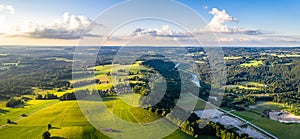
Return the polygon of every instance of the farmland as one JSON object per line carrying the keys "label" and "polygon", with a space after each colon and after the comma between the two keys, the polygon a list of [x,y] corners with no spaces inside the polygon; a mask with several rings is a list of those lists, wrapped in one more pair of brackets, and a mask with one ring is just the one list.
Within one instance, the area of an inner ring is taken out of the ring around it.
{"label": "farmland", "polygon": [[239,66],[243,67],[252,67],[250,66],[257,67],[263,65],[263,62],[260,60],[252,60],[247,63],[244,63]]}
{"label": "farmland", "polygon": [[[176,127],[171,123],[167,121],[155,125],[151,127],[147,124],[161,119],[162,117],[142,108],[135,107],[139,105],[139,95],[133,94],[127,94],[127,95],[104,97],[102,99],[106,107],[104,111],[113,113],[113,114],[121,119],[133,123],[137,123],[141,125],[130,127],[118,129],[115,125],[114,119],[110,119],[113,117],[96,117],[94,120],[109,124],[102,124],[106,126],[97,129],[88,121],[81,111],[77,102],[77,101],[40,100],[30,100],[26,102],[24,108],[5,108],[5,102],[1,102],[1,110],[2,114],[0,116],[2,125],[6,124],[6,118],[11,120],[16,124],[10,124],[3,126],[0,130],[1,137],[6,138],[18,138],[22,137],[35,138],[40,138],[43,132],[47,131],[47,124],[51,124],[53,128],[49,130],[52,137],[57,138],[109,138],[98,130],[106,128],[112,128],[116,130],[119,130],[123,133],[105,133],[108,134],[116,134],[114,136],[119,136],[121,135],[130,138],[138,136],[133,131],[145,126],[148,128],[144,132],[154,131],[158,129],[166,131],[166,133],[172,133]],[[53,94],[59,97],[66,93],[70,93],[76,90],[94,90],[92,89],[103,90],[108,89],[112,87],[116,81],[105,73],[111,72],[111,65],[104,65],[89,69],[95,71],[95,77],[88,77],[72,81],[72,83],[89,80],[97,78],[104,83],[98,84],[94,84],[62,90],[56,89],[47,90],[47,89],[34,88],[34,95],[41,94],[39,95]],[[128,69],[132,72],[138,72],[141,70],[149,70],[137,63],[131,66],[123,65],[116,65],[115,69]],[[189,136],[178,130],[166,138],[183,138],[181,137],[189,138]],[[92,107],[100,102],[96,100],[88,101],[81,100],[79,104],[83,104]],[[134,77],[131,75],[123,75],[117,77],[122,79]],[[20,117],[23,114],[29,115],[25,117]],[[134,76],[143,77],[139,74]],[[94,113],[95,116],[100,114]]]}
{"label": "farmland", "polygon": [[[33,113],[29,113],[28,117],[25,117],[17,121],[16,124],[12,124],[1,128],[0,131],[1,137],[6,138],[40,138],[43,132],[47,130],[47,124],[51,124],[53,127],[50,131],[52,137],[61,138],[109,138],[103,134],[95,129],[87,120],[82,113],[76,101],[64,101],[48,100],[44,102],[37,102],[36,99],[28,102],[31,103],[35,103],[36,107],[43,108]],[[117,116],[124,120],[131,122],[141,123],[145,123],[152,122],[160,118],[160,117],[148,111],[143,109],[130,106],[125,103],[120,99],[114,97],[114,99],[104,99],[105,106],[108,106],[108,110],[113,112]],[[19,115],[30,111],[25,108],[19,108],[14,112],[10,112],[1,115],[1,121],[6,120],[6,118],[17,119],[21,116]],[[186,135],[180,131],[177,131],[166,138],[172,138],[189,137]],[[109,122],[113,125],[107,127],[113,127],[115,122]],[[84,102],[87,103],[98,103],[96,102]],[[46,103],[49,101],[50,104]]]}
{"label": "farmland", "polygon": [[[49,131],[52,137],[57,138],[107,138],[107,135],[118,138],[122,136],[128,138],[149,136],[154,137],[150,134],[159,131],[170,134],[167,138],[192,138],[196,136],[206,138],[214,138],[214,131],[210,132],[197,128],[196,123],[201,121],[194,117],[188,122],[170,118],[159,124],[152,124],[167,117],[173,106],[171,99],[177,100],[179,96],[176,91],[179,87],[176,69],[172,69],[177,63],[170,60],[149,50],[149,53],[133,63],[114,63],[111,58],[118,49],[116,46],[109,48],[104,48],[106,53],[101,56],[102,61],[97,61],[96,66],[84,65],[82,69],[76,69],[73,73],[79,76],[72,80],[72,61],[71,48],[51,48],[50,51],[41,49],[38,50],[34,48],[21,50],[14,52],[2,52],[6,55],[0,56],[1,65],[0,80],[1,93],[0,110],[0,133],[2,138],[40,138],[43,132],[47,131],[47,127],[49,123],[54,127]],[[199,69],[196,68],[201,85],[199,96],[205,100],[223,99],[220,103],[222,108],[230,111],[280,138],[295,138],[299,135],[296,130],[300,128],[298,124],[284,124],[271,120],[265,115],[264,110],[284,110],[298,114],[299,92],[299,64],[296,49],[286,51],[270,50],[249,49],[241,50],[237,48],[224,48],[226,55],[225,60],[227,68],[227,81],[223,88],[225,92],[222,97],[209,96],[210,88],[210,71],[206,54],[197,48],[190,48],[191,54],[187,57],[193,57]],[[154,107],[142,108],[139,100],[152,89],[151,86],[156,82],[163,84],[159,79],[168,79],[168,84],[173,86],[168,88],[166,98]],[[190,104],[196,99],[187,93],[180,93],[182,101],[177,105],[194,108],[194,110],[202,110],[206,104],[198,100],[195,105]],[[76,102],[74,97],[63,97],[68,95],[73,96],[78,92],[88,92],[90,96]],[[7,102],[14,99],[21,100],[22,104],[6,107]],[[95,90],[102,97],[103,103],[95,94]],[[187,76],[185,82],[189,83],[192,76]],[[32,55],[23,55],[28,51],[36,54]],[[176,124],[180,124],[180,129],[174,128]],[[8,119],[12,120],[11,124],[6,124]],[[125,123],[133,124],[135,126],[129,126]],[[81,111],[80,107],[88,108]],[[207,133],[212,136],[202,136]],[[128,53],[135,53],[134,49]],[[160,59],[156,61],[146,59]],[[186,66],[183,62],[180,66]],[[193,68],[186,70],[191,72]],[[158,76],[161,71],[162,77]],[[193,128],[193,133],[189,128]],[[118,119],[123,122],[115,121]],[[223,129],[224,133],[228,130]],[[140,134],[135,133],[139,130]],[[261,55],[263,50],[265,54]]]}
{"label": "farmland", "polygon": [[[22,137],[35,138],[40,138],[43,132],[47,130],[47,124],[51,124],[54,128],[49,131],[53,137],[68,138],[73,138],[77,137],[84,138],[96,138],[95,132],[96,132],[82,114],[80,109],[78,106],[76,101],[67,101],[65,102],[59,102],[36,112],[29,116],[22,119],[15,124],[10,125],[2,128],[0,132],[3,138],[18,138]],[[106,137],[100,133],[98,135],[100,137]]]}

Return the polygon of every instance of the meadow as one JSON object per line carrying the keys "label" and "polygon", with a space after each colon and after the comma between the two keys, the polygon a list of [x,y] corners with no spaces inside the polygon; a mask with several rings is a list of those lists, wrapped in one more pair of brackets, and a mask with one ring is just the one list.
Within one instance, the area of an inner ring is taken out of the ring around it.
{"label": "meadow", "polygon": [[249,90],[262,90],[268,86],[265,84],[260,83],[256,82],[241,81],[243,82],[239,82],[234,85],[226,85],[225,88],[235,88]]}
{"label": "meadow", "polygon": [[257,67],[263,65],[263,61],[259,60],[252,60],[247,63],[244,63],[239,66],[243,67],[252,67],[250,66]]}
{"label": "meadow", "polygon": [[[47,131],[47,124],[51,124],[53,128],[49,131],[53,138],[88,138],[86,139],[95,138],[108,138],[107,136],[100,132],[90,124],[79,108],[77,101],[69,101],[47,100],[38,100],[42,102],[37,102],[37,100],[32,100],[28,103],[35,103],[32,107],[38,110],[33,113],[28,114],[28,116],[17,120],[16,124],[10,124],[6,126],[0,128],[0,133],[2,138],[40,138],[43,132]],[[161,118],[161,117],[153,113],[142,108],[133,107],[126,103],[118,97],[111,97],[109,98],[104,98],[103,101],[107,107],[107,110],[112,112],[116,116],[126,121],[140,124],[144,123],[146,124],[152,122]],[[1,114],[2,124],[5,124],[6,118],[10,118],[12,120],[20,118],[20,114],[25,113],[30,111],[26,108],[18,108],[13,112],[9,112],[5,114]],[[166,138],[172,138],[191,137],[180,131],[176,131]],[[106,123],[111,123],[111,126],[105,126],[108,128],[114,127],[115,125],[114,121],[108,117],[98,117],[100,121],[106,120]],[[165,127],[160,128],[168,130],[168,126],[174,126],[170,123],[165,125]],[[92,105],[98,102],[92,101],[86,101],[83,103],[88,103]],[[131,132],[135,130],[135,128],[131,130],[130,128],[125,129]],[[154,134],[155,128],[149,128],[149,133],[152,129]],[[117,133],[122,134],[129,135],[124,133]],[[142,126],[149,126],[147,125],[139,125]],[[135,135],[134,133],[131,134]]]}
{"label": "meadow", "polygon": [[0,105],[0,125],[2,125],[6,124],[8,118],[9,119],[13,121],[17,121],[19,119],[21,119],[21,115],[24,114],[29,114],[29,115],[38,111],[41,109],[45,108],[58,102],[58,100],[31,100],[23,107],[25,108],[9,108],[5,106],[5,102],[1,102]]}
{"label": "meadow", "polygon": [[41,138],[43,132],[47,131],[47,124],[51,124],[53,128],[50,131],[52,137],[59,138],[97,138],[95,137],[101,138],[105,137],[103,134],[99,133],[96,134],[96,130],[92,127],[82,114],[80,109],[78,106],[76,101],[66,101],[62,102],[57,102],[57,103],[42,109],[32,114],[30,114],[26,117],[13,124],[3,127],[0,130],[1,137],[6,138]]}

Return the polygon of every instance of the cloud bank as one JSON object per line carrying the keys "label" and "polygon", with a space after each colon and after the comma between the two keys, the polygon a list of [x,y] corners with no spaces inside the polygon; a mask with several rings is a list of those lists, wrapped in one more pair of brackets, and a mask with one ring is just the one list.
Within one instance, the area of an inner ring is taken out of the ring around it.
{"label": "cloud bank", "polygon": [[181,37],[190,37],[192,36],[188,33],[177,32],[173,30],[170,29],[169,25],[165,25],[160,29],[146,29],[148,30],[141,28],[137,28],[132,32],[131,36],[142,36],[159,37],[176,38]]}
{"label": "cloud bank", "polygon": [[15,12],[15,8],[14,10],[13,6],[9,5],[6,5],[0,4],[0,11],[2,11],[6,10],[10,12],[12,14],[16,13]]}
{"label": "cloud bank", "polygon": [[[69,13],[64,13],[63,15],[63,19],[61,20],[56,21],[53,23],[49,25],[44,25],[37,22],[32,21],[28,21],[20,25],[14,26],[13,26],[11,31],[11,35],[16,36],[26,36],[35,38],[39,38],[60,39],[76,39],[80,38],[83,32],[85,32],[89,33],[94,28],[97,26],[101,26],[103,25],[94,22],[89,18],[85,16],[79,15],[73,15]],[[84,36],[89,36],[93,37],[99,35],[89,34],[84,34]]]}

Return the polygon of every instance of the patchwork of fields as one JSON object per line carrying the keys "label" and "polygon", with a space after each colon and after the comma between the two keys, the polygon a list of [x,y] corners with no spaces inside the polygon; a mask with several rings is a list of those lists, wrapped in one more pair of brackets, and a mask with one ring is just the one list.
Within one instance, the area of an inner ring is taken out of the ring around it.
{"label": "patchwork of fields", "polygon": [[[177,129],[173,124],[165,120],[161,123],[151,124],[163,119],[162,117],[142,108],[136,107],[138,105],[139,95],[131,94],[126,95],[102,98],[103,101],[93,100],[89,101],[80,100],[81,104],[76,101],[41,100],[29,100],[26,104],[24,108],[9,108],[5,107],[5,102],[0,102],[0,125],[2,125],[0,129],[1,138],[41,138],[43,132],[47,131],[47,125],[51,124],[53,128],[49,130],[51,137],[64,139],[65,138],[109,138],[99,131],[107,128],[109,129],[113,129],[113,132],[103,132],[114,137],[130,138],[139,136],[144,137],[142,133],[138,134],[135,132],[143,128],[142,132],[149,133],[149,137],[153,136],[154,137],[159,135],[158,129],[162,133],[170,133],[171,135],[165,138],[193,138]],[[49,90],[43,90],[35,87],[35,94],[45,95],[49,93],[54,94],[58,96],[78,90],[108,89],[112,87],[115,80],[105,74],[112,71],[110,65],[109,65],[95,67],[95,77],[90,77],[71,81],[76,82],[98,78],[102,81],[108,81],[108,83],[88,85],[73,89],[59,91],[59,89]],[[118,69],[130,69],[131,72],[138,72],[141,70],[147,70],[146,67],[140,65],[137,63],[130,66],[118,65]],[[125,122],[133,123],[136,126],[128,127],[123,127],[122,123],[116,123],[117,121],[111,116],[103,116],[103,112],[105,114],[109,113]],[[82,104],[86,107],[92,106],[87,110],[93,110],[87,119],[79,107],[83,105]],[[16,124],[6,124],[8,118]],[[103,103],[105,107],[96,107],[99,103]],[[93,125],[95,121],[103,123],[99,125]],[[130,75],[126,75],[121,78],[130,77]],[[26,117],[22,117],[21,114],[26,114]],[[88,121],[88,120],[92,120],[92,124]],[[143,76],[139,74],[135,76]]]}

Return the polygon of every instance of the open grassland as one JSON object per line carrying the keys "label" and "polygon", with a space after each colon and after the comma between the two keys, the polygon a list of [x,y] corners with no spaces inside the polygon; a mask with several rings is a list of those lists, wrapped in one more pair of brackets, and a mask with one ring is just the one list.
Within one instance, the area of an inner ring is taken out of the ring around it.
{"label": "open grassland", "polygon": [[51,123],[53,127],[50,131],[52,137],[63,138],[96,138],[98,135],[98,138],[105,138],[104,134],[98,133],[96,134],[97,131],[92,127],[82,114],[78,106],[76,101],[67,101],[63,102],[59,102],[55,104],[45,108],[21,120],[15,125],[11,125],[4,127],[0,129],[0,133],[2,138],[41,138],[43,132],[47,130],[47,124]]}
{"label": "open grassland", "polygon": [[244,63],[239,66],[243,67],[252,67],[250,66],[257,67],[263,65],[263,62],[260,60],[252,60],[247,63]]}
{"label": "open grassland", "polygon": [[239,84],[246,86],[259,87],[265,87],[266,85],[261,83],[255,82],[249,82],[243,81],[245,82],[239,82]]}
{"label": "open grassland", "polygon": [[132,95],[120,96],[123,98],[114,100],[115,101],[113,107],[111,107],[111,111],[117,116],[123,119],[124,120],[137,123],[147,123],[155,121],[161,118],[161,117],[153,113],[142,108],[137,107],[139,102],[139,96],[135,94],[130,94]]}
{"label": "open grassland", "polygon": [[266,110],[272,109],[273,110],[279,110],[284,108],[285,107],[281,104],[272,102],[263,102],[265,103],[260,103],[254,106],[251,110],[247,111],[236,111],[232,112],[232,113],[237,115],[254,124],[260,127],[274,135],[278,137],[279,138],[284,138],[295,139],[299,138],[300,134],[300,132],[297,130],[300,128],[300,124],[284,124],[270,119],[265,116],[264,117],[263,111]]}
{"label": "open grassland", "polygon": [[300,54],[282,54],[277,56],[280,58],[284,58],[291,57],[300,57]]}
{"label": "open grassland", "polygon": [[236,88],[240,89],[253,90],[260,90],[260,88],[256,87],[249,87],[242,85],[226,85],[225,88]]}
{"label": "open grassland", "polygon": [[[123,136],[121,137],[126,138],[152,138],[158,135],[166,133],[171,133],[178,128],[171,123],[160,116],[142,108],[136,107],[140,104],[138,104],[139,96],[135,94],[131,94],[129,95],[125,95],[113,97],[108,97],[104,98],[103,97],[106,109],[101,106],[97,106],[98,110],[101,111],[102,116],[96,116],[92,118],[99,122],[102,129],[107,128],[111,128],[119,132],[105,132],[115,137]],[[177,132],[167,137],[170,138],[174,138],[191,137],[180,131],[175,131]],[[106,114],[109,115],[108,111],[112,112],[115,117],[105,116]],[[116,122],[116,119],[120,119],[121,121]],[[85,104],[82,106],[86,106],[89,104]],[[93,109],[89,110],[90,111]]]}
{"label": "open grassland", "polygon": [[[21,119],[16,122],[18,124],[11,124],[7,126],[0,128],[0,132],[1,138],[41,138],[43,132],[47,131],[47,124],[51,123],[50,124],[54,127],[50,131],[52,137],[59,138],[109,138],[106,136],[91,125],[82,113],[77,102],[78,101],[68,101],[46,100],[32,100],[28,102],[33,106],[41,108],[35,112]],[[128,96],[121,96],[126,98],[113,97],[109,97],[103,98],[103,103],[105,103],[106,107],[105,111],[110,111],[116,116],[126,121],[138,124],[138,128],[143,127],[148,127],[147,123],[153,122],[160,119],[160,116],[156,115],[149,111],[142,108],[134,107],[138,102],[138,96],[136,95]],[[102,121],[106,121],[106,123],[110,123],[112,125],[107,125],[102,128],[112,128],[117,130],[120,125],[116,126],[114,120],[109,117],[105,117],[97,116],[97,120]],[[15,111],[14,115],[5,115],[5,123],[7,118],[18,117],[28,109],[24,108],[18,108],[13,111]],[[173,126],[170,122],[161,127],[149,128],[149,132],[156,133],[158,129],[163,130],[163,129],[168,130]],[[186,138],[191,137],[180,131],[174,131],[176,132],[167,137],[170,138]],[[127,127],[125,131],[118,133],[106,133],[109,134],[119,134],[120,136],[123,134],[122,132],[130,132],[132,136],[135,135],[136,127],[131,128]],[[97,101],[83,101],[87,104],[95,105]],[[1,119],[3,118],[1,114]],[[9,114],[10,112],[6,113]]]}
{"label": "open grassland", "polygon": [[226,85],[225,88],[235,88],[249,90],[261,90],[265,88],[266,86],[267,88],[267,85],[260,83],[256,82],[252,82],[244,81],[243,82],[239,82],[235,85]]}
{"label": "open grassland", "polygon": [[5,102],[2,102],[0,108],[0,125],[2,125],[6,124],[8,118],[9,120],[15,121],[21,118],[21,115],[24,114],[30,115],[34,113],[39,110],[54,104],[58,102],[58,100],[31,100],[23,107],[25,108],[11,108],[5,107]]}

